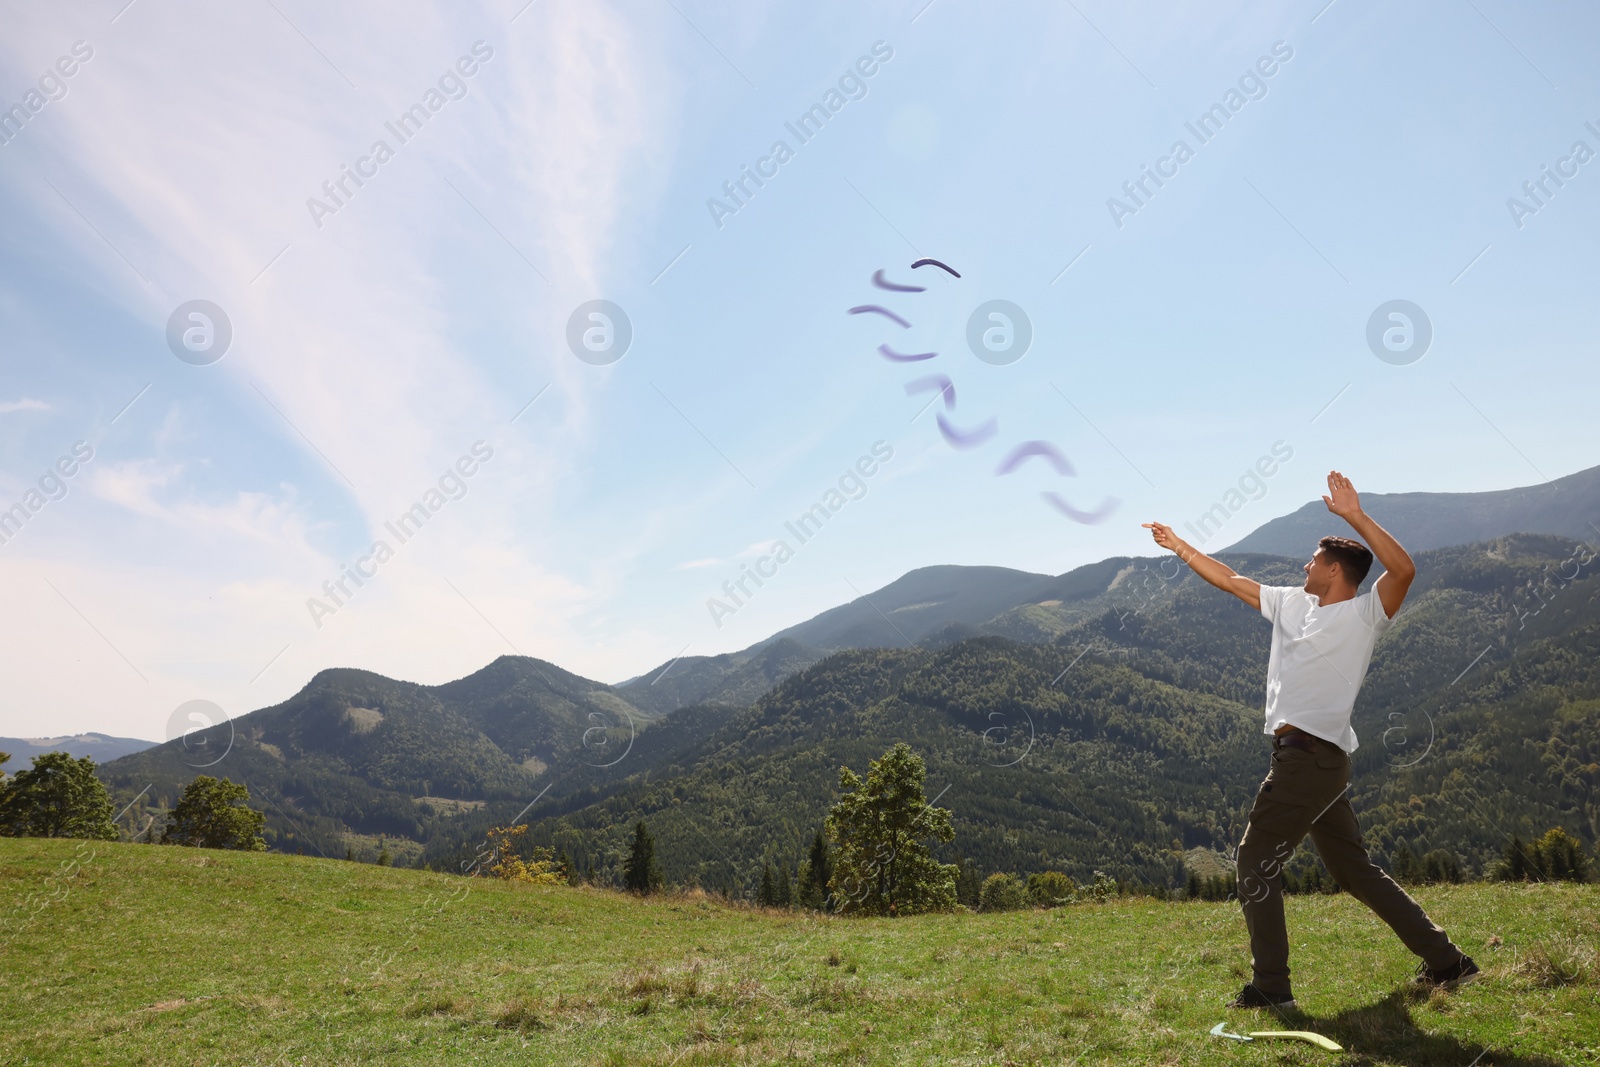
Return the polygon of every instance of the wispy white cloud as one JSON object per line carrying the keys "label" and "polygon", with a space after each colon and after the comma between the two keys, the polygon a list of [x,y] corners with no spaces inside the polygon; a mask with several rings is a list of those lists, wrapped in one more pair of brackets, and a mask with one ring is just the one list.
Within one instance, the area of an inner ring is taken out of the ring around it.
{"label": "wispy white cloud", "polygon": [[[120,425],[118,445],[88,468],[83,483],[98,521],[48,545],[42,535],[12,546],[0,573],[22,582],[30,565],[61,576],[88,617],[105,620],[162,695],[209,695],[236,712],[281,698],[329,663],[360,665],[421,681],[440,681],[479,666],[498,651],[517,650],[571,665],[594,659],[593,641],[570,624],[622,578],[565,576],[543,561],[560,530],[553,501],[590,433],[591,396],[607,379],[543,342],[573,305],[606,290],[634,236],[623,221],[663,183],[679,93],[645,21],[603,5],[541,2],[510,28],[498,6],[413,8],[402,25],[364,10],[285,11],[359,87],[353,90],[270,6],[186,14],[155,7],[130,11],[74,80],[70,97],[26,131],[38,150],[14,185],[56,229],[104,296],[157,338],[174,306],[200,295],[225,307],[235,338],[226,359],[176,382],[158,381],[148,406],[175,388],[199,390],[169,407],[142,439]],[[470,490],[320,631],[311,624],[304,601],[345,562],[346,545],[371,540],[480,438],[498,449]],[[522,400],[507,395],[499,353],[476,338],[465,302],[506,284],[512,270],[525,312],[523,347],[540,354],[528,390],[553,379],[554,389],[513,431],[504,425]],[[480,39],[494,51],[469,86],[402,148],[383,125]],[[380,136],[397,148],[395,158],[319,231],[304,201]],[[16,673],[19,697],[94,708],[125,683],[126,664],[111,656],[62,693],[50,670]],[[217,471],[244,459],[224,454],[207,418],[243,423],[262,440],[255,488],[233,488]],[[0,48],[7,69],[83,34],[37,11]],[[291,649],[255,687],[249,680],[285,642]],[[0,404],[0,414],[50,408],[25,398]],[[436,620],[437,632],[419,635],[416,619]]]}
{"label": "wispy white cloud", "polygon": [[8,414],[25,411],[37,411],[46,412],[54,409],[47,403],[33,398],[24,398],[14,401],[0,401],[0,414]]}

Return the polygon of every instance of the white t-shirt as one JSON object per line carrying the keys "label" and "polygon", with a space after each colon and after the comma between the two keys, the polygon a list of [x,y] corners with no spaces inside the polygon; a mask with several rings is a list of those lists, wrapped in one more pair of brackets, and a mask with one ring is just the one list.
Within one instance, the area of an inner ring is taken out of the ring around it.
{"label": "white t-shirt", "polygon": [[1286,723],[1335,744],[1348,753],[1359,746],[1350,722],[1353,706],[1365,677],[1375,642],[1392,624],[1374,590],[1328,606],[1299,587],[1260,587],[1260,611],[1273,625],[1266,695],[1264,733],[1270,734]]}

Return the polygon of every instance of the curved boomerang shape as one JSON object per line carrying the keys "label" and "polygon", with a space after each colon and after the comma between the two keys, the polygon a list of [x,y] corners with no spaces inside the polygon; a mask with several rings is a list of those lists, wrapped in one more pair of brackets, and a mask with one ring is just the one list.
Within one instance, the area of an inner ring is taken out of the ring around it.
{"label": "curved boomerang shape", "polygon": [[878,349],[879,353],[885,358],[897,362],[910,362],[926,360],[936,357],[939,353],[933,352],[914,354],[904,354],[896,352],[886,344],[881,344]]}
{"label": "curved boomerang shape", "polygon": [[916,293],[926,291],[925,287],[910,285],[903,285],[887,281],[884,277],[884,269],[879,269],[872,275],[872,284],[879,288],[891,291]]}
{"label": "curved boomerang shape", "polygon": [[1075,476],[1076,472],[1068,458],[1049,442],[1040,440],[1022,442],[1009,454],[996,471],[997,475],[1009,474],[1031,456],[1039,456],[1048,460],[1060,476]]}
{"label": "curved boomerang shape", "polygon": [[907,395],[913,395],[933,389],[943,394],[944,404],[946,411],[954,408],[956,401],[956,396],[952,380],[947,376],[940,374],[936,374],[914,380],[905,384],[904,390]]}
{"label": "curved boomerang shape", "polygon": [[936,417],[941,434],[952,447],[959,449],[968,449],[981,444],[993,436],[998,430],[998,420],[992,417],[973,431],[963,432],[952,427],[941,411]]}
{"label": "curved boomerang shape", "polygon": [[1089,512],[1079,511],[1055,492],[1045,492],[1040,495],[1049,503],[1075,522],[1087,525],[1096,525],[1102,522],[1114,512],[1120,501],[1115,498],[1107,497],[1096,511]]}
{"label": "curved boomerang shape", "polygon": [[916,261],[911,265],[913,270],[926,265],[931,265],[939,267],[957,278],[962,277],[954,269],[935,259],[929,258],[924,258]]}
{"label": "curved boomerang shape", "polygon": [[910,328],[911,324],[891,311],[879,305],[861,305],[849,309],[848,314],[856,314],[875,313],[883,315],[905,328]]}

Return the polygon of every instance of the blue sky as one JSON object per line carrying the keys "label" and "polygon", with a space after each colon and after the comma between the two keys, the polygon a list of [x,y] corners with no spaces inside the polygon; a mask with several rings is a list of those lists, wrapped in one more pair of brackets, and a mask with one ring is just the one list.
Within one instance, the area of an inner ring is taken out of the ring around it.
{"label": "blue sky", "polygon": [[[926,564],[996,564],[1053,574],[1114,554],[1151,550],[1141,520],[1195,520],[1279,441],[1294,453],[1218,535],[1226,543],[1316,497],[1334,465],[1365,491],[1480,490],[1535,483],[1600,463],[1593,412],[1600,159],[1576,159],[1575,141],[1599,153],[1600,86],[1590,49],[1600,15],[1585,5],[1423,4],[925,4],[718,5],[697,0],[412,5],[403,19],[376,5],[111,3],[11,6],[0,18],[0,105],[27,113],[0,153],[0,508],[48,484],[1,550],[0,733],[36,736],[88,729],[160,739],[179,703],[207,698],[234,715],[282,700],[330,665],[436,684],[514,650],[615,682],[678,655],[731,651]],[[893,456],[733,614],[714,621],[706,605],[881,440]],[[986,363],[967,345],[968,317],[991,299],[1020,306],[1034,335],[1021,359]],[[573,310],[599,299],[624,310],[633,340],[614,363],[580,361],[566,342]],[[196,366],[168,347],[168,319],[194,299],[221,307],[233,336],[222,358]],[[1393,299],[1422,308],[1433,335],[1422,357],[1381,361],[1367,343],[1368,318]],[[757,165],[778,170],[731,216],[707,203]],[[1035,458],[999,476],[1006,455],[1027,441],[1050,442],[1075,473]],[[1508,205],[1545,167],[1569,174],[1518,219]],[[425,526],[403,543],[384,527],[440,486]],[[338,598],[323,593],[382,539],[392,552]],[[786,126],[817,103],[838,107],[804,144]],[[1133,206],[1122,189],[1148,167],[1177,171]],[[993,437],[958,450],[939,431],[939,414],[959,433],[994,424]],[[82,440],[94,455],[56,483],[47,473]],[[1217,103],[1228,120],[1203,143],[1187,127]],[[427,121],[404,142],[386,126],[420,103]],[[950,379],[955,404],[905,386],[934,374]],[[333,202],[323,189],[349,166],[369,175]],[[1104,521],[1076,522],[1041,498],[1051,491]],[[924,293],[874,288],[876,270]],[[888,307],[908,327],[850,307]],[[760,164],[782,139],[793,158]]]}

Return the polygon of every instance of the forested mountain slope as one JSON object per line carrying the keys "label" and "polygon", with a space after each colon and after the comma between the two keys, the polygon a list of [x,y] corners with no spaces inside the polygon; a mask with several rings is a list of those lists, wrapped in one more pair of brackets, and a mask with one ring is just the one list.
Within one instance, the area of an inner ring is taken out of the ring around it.
{"label": "forested mountain slope", "polygon": [[[846,650],[830,655],[788,640],[636,682],[619,690],[525,657],[504,657],[469,677],[431,688],[354,670],[325,670],[288,702],[103,766],[119,807],[146,789],[128,822],[161,813],[194,774],[208,773],[248,783],[275,848],[373,857],[381,839],[400,860],[451,865],[472,852],[489,826],[527,817],[534,838],[559,844],[586,870],[612,872],[633,821],[649,820],[669,876],[727,888],[746,887],[764,860],[792,861],[833,801],[841,763],[859,770],[896,741],[908,741],[928,760],[930,793],[954,811],[958,835],[945,858],[969,857],[986,870],[1064,869],[1081,878],[1097,869],[1163,884],[1174,877],[1182,849],[1231,847],[1265,763],[1259,724],[1269,628],[1260,615],[1166,559],[1116,559],[1045,581],[1040,599],[985,622],[996,634],[965,638],[948,624],[909,647]],[[1419,576],[1404,610],[1378,647],[1354,723],[1361,739],[1354,792],[1376,847],[1450,848],[1480,870],[1515,833],[1529,838],[1556,824],[1595,841],[1599,615],[1590,550],[1558,537],[1520,536],[1418,554]],[[1263,582],[1299,585],[1299,560],[1243,555],[1229,561]]]}
{"label": "forested mountain slope", "polygon": [[246,782],[256,805],[268,814],[268,841],[274,847],[315,852],[374,851],[377,837],[422,842],[489,801],[523,806],[539,795],[558,796],[607,778],[625,758],[646,766],[654,746],[682,729],[645,741],[655,715],[629,704],[608,687],[536,659],[506,656],[464,679],[433,687],[398,681],[362,670],[324,670],[290,700],[106,764],[100,770],[121,805],[149,786],[132,817],[168,808],[188,780],[201,773]]}
{"label": "forested mountain slope", "polygon": [[[764,861],[793,862],[834,797],[841,763],[859,770],[895,741],[909,741],[929,763],[929,794],[954,811],[957,838],[943,856],[973,858],[985,871],[1063,869],[1081,878],[1096,869],[1164,883],[1176,876],[1178,853],[1197,844],[1224,851],[1235,842],[1266,761],[1259,716],[1269,629],[1257,612],[1185,575],[1142,600],[1071,623],[1049,646],[980,637],[937,649],[854,650],[838,653],[791,678],[690,752],[631,779],[589,807],[535,808],[535,834],[597,871],[616,864],[625,831],[640,817],[649,821],[669,876],[727,888],[745,887]],[[1556,537],[1515,537],[1420,556],[1421,576],[1395,626],[1380,644],[1354,720],[1360,737],[1354,795],[1376,850],[1450,848],[1470,867],[1482,871],[1517,833],[1526,839],[1559,824],[1593,844],[1600,829],[1600,603],[1587,550]],[[1299,574],[1291,561],[1257,558],[1253,570],[1263,581],[1289,583]]]}

